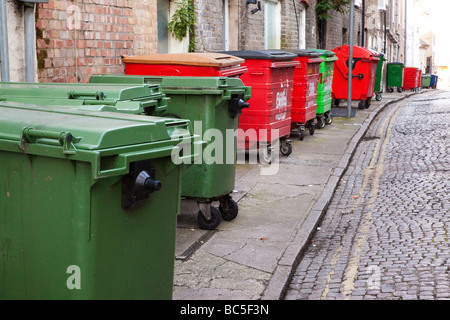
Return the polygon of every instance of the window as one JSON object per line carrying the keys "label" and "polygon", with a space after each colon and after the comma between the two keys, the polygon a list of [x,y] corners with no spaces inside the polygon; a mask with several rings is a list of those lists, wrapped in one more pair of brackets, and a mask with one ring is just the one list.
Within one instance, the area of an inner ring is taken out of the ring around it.
{"label": "window", "polygon": [[157,0],[157,19],[158,41],[158,53],[168,53],[169,47],[168,41],[169,37],[168,27],[167,26],[169,19],[169,0]]}
{"label": "window", "polygon": [[301,12],[299,18],[299,31],[298,29],[299,35],[299,49],[305,49],[306,47],[306,10],[301,10]]}
{"label": "window", "polygon": [[378,9],[381,10],[386,10],[387,2],[386,0],[378,0]]}
{"label": "window", "polygon": [[265,49],[280,49],[281,45],[281,6],[279,1],[267,0],[269,1],[265,1],[264,15],[265,27]]}

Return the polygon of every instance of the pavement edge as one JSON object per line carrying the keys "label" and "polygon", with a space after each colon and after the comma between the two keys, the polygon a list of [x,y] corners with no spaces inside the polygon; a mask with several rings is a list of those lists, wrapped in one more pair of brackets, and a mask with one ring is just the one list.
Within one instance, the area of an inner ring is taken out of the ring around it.
{"label": "pavement edge", "polygon": [[345,173],[357,147],[369,128],[376,116],[387,107],[398,102],[408,98],[418,92],[414,92],[382,104],[372,111],[362,124],[361,127],[355,134],[349,142],[337,166],[333,171],[322,193],[310,211],[305,221],[298,226],[295,237],[282,255],[276,268],[264,292],[261,297],[261,300],[282,300],[286,293],[288,286],[297,267],[307,247],[323,217],[327,210],[336,189],[342,177]]}

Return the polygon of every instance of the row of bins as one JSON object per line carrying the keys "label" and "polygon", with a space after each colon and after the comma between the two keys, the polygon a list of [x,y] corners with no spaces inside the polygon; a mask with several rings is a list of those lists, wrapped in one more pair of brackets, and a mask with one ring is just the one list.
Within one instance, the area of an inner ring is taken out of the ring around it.
{"label": "row of bins", "polygon": [[[92,77],[89,84],[0,83],[0,179],[1,208],[0,234],[5,254],[0,273],[0,299],[170,299],[172,294],[176,222],[182,197],[192,198],[198,201],[200,211],[196,217],[202,229],[215,229],[222,220],[234,220],[239,210],[229,194],[234,190],[236,147],[229,149],[225,143],[222,150],[214,149],[209,155],[222,154],[226,157],[220,165],[208,162],[206,151],[213,143],[204,137],[209,129],[217,129],[225,136],[226,129],[238,130],[241,111],[247,108],[253,89],[238,78],[248,71],[243,59],[222,55],[188,64],[179,64],[180,56],[167,66],[162,63],[160,70],[153,65],[141,75],[110,75]],[[265,65],[271,71],[265,80],[266,84],[279,81],[260,93],[269,99],[273,88],[279,100],[261,109],[274,107],[280,111],[274,114],[261,112],[271,128],[289,129],[280,138],[288,137],[290,129],[290,106],[293,88],[293,76],[285,73],[300,64],[282,58]],[[126,73],[135,73],[146,65],[135,60],[126,64]],[[216,199],[220,204],[218,210],[210,205]],[[133,65],[140,65],[135,71],[130,71]]]}
{"label": "row of bins", "polygon": [[431,88],[436,89],[437,87],[438,76],[435,74],[422,74],[422,72],[419,68],[413,67],[405,67],[403,63],[397,62],[392,63],[388,63],[387,68],[387,88],[388,92],[393,92],[396,88],[398,92],[403,92],[404,90],[408,90],[417,91],[422,89],[420,88]]}
{"label": "row of bins", "polygon": [[[331,111],[332,99],[345,99],[348,76],[348,46],[329,50],[271,50],[219,53],[124,57],[125,75],[92,76],[89,84],[0,83],[0,180],[1,205],[3,212],[0,222],[1,240],[6,256],[1,265],[0,298],[9,299],[170,299],[172,294],[176,221],[182,197],[196,200],[200,209],[196,219],[202,229],[216,229],[222,220],[234,220],[238,213],[238,205],[231,197],[235,181],[237,149],[263,148],[270,163],[273,146],[280,142],[280,152],[287,157],[292,152],[289,136],[296,132],[302,140],[306,127],[313,135],[316,122],[319,128],[332,122]],[[373,96],[376,64],[379,60],[377,53],[356,49],[353,63],[354,99],[367,104]],[[227,143],[217,144],[208,136],[212,128],[226,138],[228,129],[237,133],[231,149]],[[215,201],[219,202],[218,209],[211,205]]]}

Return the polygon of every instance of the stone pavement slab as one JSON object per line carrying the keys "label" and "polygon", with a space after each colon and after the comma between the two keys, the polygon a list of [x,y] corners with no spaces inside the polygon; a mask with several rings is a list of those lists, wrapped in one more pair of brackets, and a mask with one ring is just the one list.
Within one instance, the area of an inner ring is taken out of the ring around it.
{"label": "stone pavement slab", "polygon": [[[283,297],[287,285],[306,245],[314,232],[332,197],[341,177],[345,171],[354,151],[376,114],[388,104],[402,99],[414,93],[385,93],[381,102],[373,101],[371,108],[356,111],[354,118],[335,117],[333,123],[322,129],[316,129],[313,137],[306,133],[304,141],[299,141],[296,136],[292,136],[293,153],[288,157],[280,156],[279,172],[274,175],[261,175],[262,164],[237,164],[235,189],[232,196],[239,204],[239,214],[234,221],[223,221],[215,231],[199,230],[196,220],[197,206],[195,201],[183,200],[180,214],[178,218],[173,300],[253,300],[264,299],[277,300]],[[358,102],[354,102],[351,106],[356,107]]]}

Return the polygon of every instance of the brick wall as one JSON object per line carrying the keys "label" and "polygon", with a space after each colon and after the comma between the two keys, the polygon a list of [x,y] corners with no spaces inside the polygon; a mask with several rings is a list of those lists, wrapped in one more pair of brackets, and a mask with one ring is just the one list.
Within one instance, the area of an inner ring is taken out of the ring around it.
{"label": "brick wall", "polygon": [[317,31],[317,20],[315,7],[316,5],[316,0],[313,0],[309,1],[309,7],[307,7],[306,14],[306,48],[318,48]]}
{"label": "brick wall", "polygon": [[[301,11],[306,9],[304,3],[296,0],[291,1],[287,0],[282,2],[281,13],[282,20],[281,23],[281,48],[299,48],[299,32],[298,32],[301,22]],[[306,33],[310,32],[310,26],[306,26]]]}
{"label": "brick wall", "polygon": [[40,4],[36,10],[36,27],[38,72],[39,82],[88,82],[91,75],[106,73],[123,73],[122,55],[144,54],[157,53],[156,0],[142,0],[138,1],[126,0],[50,0],[49,4]]}
{"label": "brick wall", "polygon": [[239,40],[240,50],[259,50],[264,49],[264,4],[261,0],[261,11],[256,12],[255,14],[251,14],[251,10],[256,8],[256,5],[251,4],[242,6],[240,14],[239,33]]}
{"label": "brick wall", "polygon": [[[264,48],[264,0],[260,0],[261,4],[261,10],[253,14],[250,12],[258,6],[254,4],[248,4],[244,1],[228,0],[230,11],[230,16],[234,14],[238,17],[230,20],[230,33],[237,33],[237,43],[230,43],[230,48],[237,50],[259,50]],[[223,0],[196,0],[195,5],[197,20],[195,28],[195,51],[218,51],[223,50],[223,36],[222,32],[223,24]],[[281,48],[298,48],[298,28],[297,21],[302,10],[311,10],[308,6],[310,1],[288,0],[280,0],[281,6]],[[309,33],[313,31],[307,21],[306,26],[306,44],[311,43]]]}
{"label": "brick wall", "polygon": [[211,52],[223,50],[223,34],[222,30],[223,26],[223,0],[203,0],[201,1],[195,1],[194,5],[196,17],[196,25],[194,33],[195,35],[195,51],[204,52]]}

